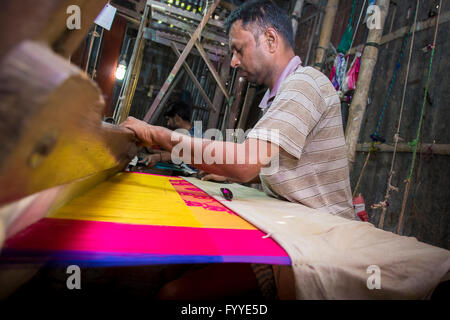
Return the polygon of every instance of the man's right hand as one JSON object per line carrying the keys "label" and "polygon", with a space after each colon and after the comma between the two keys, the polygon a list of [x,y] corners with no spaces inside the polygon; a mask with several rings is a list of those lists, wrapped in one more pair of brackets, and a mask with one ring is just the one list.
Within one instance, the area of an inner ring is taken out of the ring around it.
{"label": "man's right hand", "polygon": [[201,180],[204,181],[208,181],[223,182],[227,182],[228,180],[228,178],[227,177],[215,174],[208,173],[204,172],[206,171],[200,170],[198,174],[201,176]]}
{"label": "man's right hand", "polygon": [[139,163],[143,164],[146,166],[151,168],[155,166],[157,163],[158,162],[162,160],[162,157],[160,153],[155,153],[157,154],[151,154],[144,157]]}
{"label": "man's right hand", "polygon": [[151,147],[151,146],[156,144],[154,140],[154,130],[156,130],[156,127],[148,124],[146,122],[142,121],[130,116],[125,121],[120,124],[120,126],[125,128],[133,132],[138,140],[145,146]]}

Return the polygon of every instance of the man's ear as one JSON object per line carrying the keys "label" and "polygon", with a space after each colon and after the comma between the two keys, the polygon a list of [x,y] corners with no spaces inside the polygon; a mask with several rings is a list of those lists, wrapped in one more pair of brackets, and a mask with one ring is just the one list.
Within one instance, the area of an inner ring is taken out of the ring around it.
{"label": "man's ear", "polygon": [[274,28],[270,27],[268,28],[267,28],[264,34],[267,45],[270,53],[274,53],[277,49],[280,44],[279,42],[280,40],[278,33]]}

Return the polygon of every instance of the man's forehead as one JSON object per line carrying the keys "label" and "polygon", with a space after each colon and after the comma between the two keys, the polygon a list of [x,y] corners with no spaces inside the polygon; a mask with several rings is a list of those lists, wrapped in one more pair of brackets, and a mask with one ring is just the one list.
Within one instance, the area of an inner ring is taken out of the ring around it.
{"label": "man's forehead", "polygon": [[242,21],[243,20],[238,20],[234,23],[233,23],[230,29],[229,36],[229,42],[230,46],[237,42],[249,40],[248,39],[253,36],[252,30],[249,22],[244,28]]}

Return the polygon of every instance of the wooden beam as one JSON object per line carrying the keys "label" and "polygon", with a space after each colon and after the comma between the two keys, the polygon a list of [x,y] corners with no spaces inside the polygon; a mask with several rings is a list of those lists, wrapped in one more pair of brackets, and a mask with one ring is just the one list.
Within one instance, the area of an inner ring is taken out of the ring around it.
{"label": "wooden beam", "polygon": [[[217,110],[210,100],[208,96],[201,86],[201,85],[196,78],[194,74],[187,63],[185,62],[184,61],[183,66],[187,73],[199,91],[204,100],[209,107],[209,109],[215,111],[213,112],[217,112]],[[176,47],[175,43],[171,42],[171,47],[178,59],[181,55]]]}
{"label": "wooden beam", "polygon": [[221,79],[214,66],[208,58],[200,42],[197,40],[196,42],[195,40],[195,45],[200,54],[207,65],[222,92],[228,101],[230,98],[230,96],[227,90],[225,85]]}
{"label": "wooden beam", "polygon": [[[403,37],[408,31],[410,27],[407,26],[400,28],[393,32],[389,33],[382,37],[380,44],[381,45],[385,44],[389,42]],[[426,20],[417,23],[416,32],[428,29],[435,26],[436,22],[436,17],[433,17]],[[450,10],[440,15],[439,24],[445,23],[450,21]],[[363,45],[363,44],[356,47],[350,48],[350,54],[355,54],[357,49]]]}
{"label": "wooden beam", "polygon": [[316,55],[315,59],[314,68],[321,70],[323,65],[323,61],[325,57],[326,50],[329,48],[331,36],[333,30],[337,9],[339,4],[339,0],[328,0],[325,10],[325,15],[323,23],[318,47],[316,51]]}
{"label": "wooden beam", "polygon": [[151,119],[157,108],[161,100],[175,77],[176,73],[177,73],[193,47],[195,42],[212,14],[216,8],[220,0],[216,0],[208,9],[203,19],[192,36],[190,40],[187,44],[180,57],[174,66],[164,84],[148,111],[143,120],[147,122]]}
{"label": "wooden beam", "polygon": [[[418,153],[430,153],[441,155],[450,155],[450,144],[431,144],[427,143],[427,144],[421,143],[418,149]],[[375,147],[377,150],[377,152],[394,152],[394,146],[389,144],[383,144],[376,144]],[[408,153],[413,151],[407,143],[399,143],[397,146],[397,152],[404,152]],[[361,152],[369,152],[370,146],[371,148],[371,143],[364,143],[360,144],[357,144],[356,151]]]}

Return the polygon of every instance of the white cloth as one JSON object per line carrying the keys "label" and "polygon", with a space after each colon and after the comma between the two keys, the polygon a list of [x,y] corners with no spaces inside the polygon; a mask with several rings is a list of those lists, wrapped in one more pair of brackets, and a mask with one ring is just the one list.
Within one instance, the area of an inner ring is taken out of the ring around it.
{"label": "white cloth", "polygon": [[[450,279],[450,251],[420,242],[416,238],[401,236],[376,228],[370,223],[349,220],[298,204],[272,198],[260,191],[237,184],[226,185],[234,194],[233,201],[227,201],[220,195],[220,188],[224,185],[192,178],[184,178],[210,195],[270,236],[284,248],[291,258],[295,279],[296,295],[297,299],[421,299],[428,298],[439,282]],[[369,289],[368,281],[373,284],[374,275],[371,265],[380,269],[380,289]]]}

